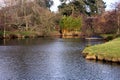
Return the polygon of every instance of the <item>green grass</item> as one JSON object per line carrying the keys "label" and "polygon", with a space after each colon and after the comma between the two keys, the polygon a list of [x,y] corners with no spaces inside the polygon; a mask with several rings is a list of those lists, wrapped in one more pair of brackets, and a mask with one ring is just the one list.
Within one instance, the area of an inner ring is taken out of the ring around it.
{"label": "green grass", "polygon": [[96,46],[86,47],[83,51],[83,53],[87,53],[96,55],[100,55],[106,57],[119,58],[120,58],[120,38],[116,38],[118,39],[115,39],[111,41],[107,42],[103,44],[95,45]]}
{"label": "green grass", "polygon": [[101,35],[104,39],[109,40],[111,40],[115,38],[116,37],[118,36],[115,34],[101,34],[100,37]]}
{"label": "green grass", "polygon": [[114,37],[116,34],[101,34],[102,37],[106,38],[110,36]]}
{"label": "green grass", "polygon": [[34,32],[27,31],[24,31],[20,32],[16,32],[19,34],[27,36],[32,35],[34,35]]}

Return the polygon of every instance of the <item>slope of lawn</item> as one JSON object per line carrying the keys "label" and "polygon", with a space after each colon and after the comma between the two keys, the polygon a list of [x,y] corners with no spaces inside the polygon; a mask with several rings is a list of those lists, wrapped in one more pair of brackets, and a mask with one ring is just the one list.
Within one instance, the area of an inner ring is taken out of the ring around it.
{"label": "slope of lawn", "polygon": [[[99,57],[100,56],[105,59],[105,58],[111,61],[112,61],[113,57],[115,60],[115,57],[118,61],[120,58],[120,38],[116,38],[118,39],[115,39],[111,41],[107,42],[103,44],[95,45],[96,46],[87,47],[83,50],[83,54],[86,53],[87,53],[86,57],[88,55],[93,57],[93,55],[97,57],[98,59]],[[90,58],[90,57],[89,56],[89,58]]]}

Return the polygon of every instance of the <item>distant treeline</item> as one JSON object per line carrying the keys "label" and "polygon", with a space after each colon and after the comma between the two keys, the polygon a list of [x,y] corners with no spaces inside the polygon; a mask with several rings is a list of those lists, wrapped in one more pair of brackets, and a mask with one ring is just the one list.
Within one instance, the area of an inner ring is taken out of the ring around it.
{"label": "distant treeline", "polygon": [[115,7],[115,9],[111,11],[105,11],[106,4],[105,3],[103,0],[59,0],[61,1],[61,5],[58,6],[59,10],[58,13],[55,13],[50,11],[50,7],[54,4],[53,0],[3,0],[3,2],[4,6],[1,6],[0,9],[0,36],[4,37],[15,34],[18,35],[30,35],[47,36],[52,34],[53,32],[53,35],[64,35],[62,34],[69,35],[74,35],[89,36],[99,34],[119,34],[120,28],[120,3],[116,4],[118,5],[114,5]]}

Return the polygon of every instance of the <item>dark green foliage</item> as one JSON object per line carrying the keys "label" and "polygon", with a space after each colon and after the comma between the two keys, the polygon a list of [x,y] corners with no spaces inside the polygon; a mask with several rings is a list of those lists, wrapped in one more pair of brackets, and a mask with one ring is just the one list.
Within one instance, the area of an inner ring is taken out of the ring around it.
{"label": "dark green foliage", "polygon": [[61,4],[63,5],[58,6],[59,10],[62,15],[70,16],[72,14],[72,10],[70,6],[64,3]]}
{"label": "dark green foliage", "polygon": [[85,2],[88,7],[90,11],[87,11],[91,17],[91,15],[99,14],[103,13],[105,10],[105,6],[106,8],[105,3],[103,0],[88,0],[86,1]]}
{"label": "dark green foliage", "polygon": [[[73,1],[67,0],[59,0],[63,3],[58,7],[61,14],[64,15],[69,15],[67,16],[75,14],[75,15],[78,14],[76,15],[81,14],[88,15],[89,16],[103,13],[105,10],[105,6],[106,8],[105,4],[106,3],[102,1],[104,0],[71,0]],[[67,4],[66,1],[70,2]]]}
{"label": "dark green foliage", "polygon": [[84,2],[80,1],[82,2],[77,1],[73,1],[73,2],[68,3],[70,4],[62,3],[59,7],[58,5],[59,11],[62,15],[66,15],[69,16],[75,14],[73,15],[78,15],[82,13],[83,14],[85,14],[86,10],[84,4]]}
{"label": "dark green foliage", "polygon": [[46,6],[46,7],[50,8],[53,4],[54,3],[53,0],[45,0]]}

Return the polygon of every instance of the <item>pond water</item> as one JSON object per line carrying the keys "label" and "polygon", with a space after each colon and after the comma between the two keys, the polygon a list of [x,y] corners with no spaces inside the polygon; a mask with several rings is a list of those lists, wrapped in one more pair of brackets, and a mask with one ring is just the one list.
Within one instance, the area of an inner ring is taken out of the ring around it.
{"label": "pond water", "polygon": [[120,66],[119,64],[109,63],[98,62],[85,60],[82,55],[81,53],[85,46],[89,44],[94,44],[103,43],[100,41],[93,41],[93,42],[81,40],[79,38],[75,39],[70,39],[52,38],[41,38],[37,39],[30,39],[16,40],[12,40],[0,41],[0,80],[120,80]]}

